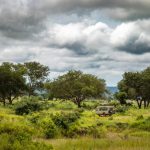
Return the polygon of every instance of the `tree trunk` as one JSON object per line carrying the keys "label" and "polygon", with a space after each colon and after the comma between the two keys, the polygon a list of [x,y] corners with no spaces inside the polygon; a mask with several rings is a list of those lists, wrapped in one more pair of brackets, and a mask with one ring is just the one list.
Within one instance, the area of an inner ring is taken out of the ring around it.
{"label": "tree trunk", "polygon": [[81,108],[81,102],[78,102],[77,106],[78,104],[78,108]]}
{"label": "tree trunk", "polygon": [[147,102],[147,107],[149,107],[150,101],[149,99]]}
{"label": "tree trunk", "polygon": [[84,101],[80,98],[76,98],[74,100],[73,98],[73,102],[79,107],[77,108],[81,108],[81,102]]}
{"label": "tree trunk", "polygon": [[148,101],[144,100],[144,110],[147,106],[147,102]]}
{"label": "tree trunk", "polygon": [[12,100],[10,98],[9,103],[11,106],[12,104]]}
{"label": "tree trunk", "polygon": [[6,101],[4,99],[3,101],[3,105],[5,106],[6,105]]}
{"label": "tree trunk", "polygon": [[142,106],[142,100],[137,100],[137,103],[140,110]]}

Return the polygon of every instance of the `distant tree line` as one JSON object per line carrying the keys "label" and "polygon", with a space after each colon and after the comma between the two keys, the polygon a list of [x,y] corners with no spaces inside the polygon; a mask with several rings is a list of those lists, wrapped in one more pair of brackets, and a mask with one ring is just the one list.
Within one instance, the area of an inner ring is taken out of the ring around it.
{"label": "distant tree line", "polygon": [[[66,74],[62,75],[51,81],[50,82],[49,76],[50,70],[48,66],[43,65],[38,62],[26,62],[22,64],[19,63],[17,64],[5,62],[0,65],[0,100],[4,105],[7,103],[12,104],[13,100],[17,99],[19,97],[26,95],[30,96],[34,96],[43,91],[47,91],[49,99],[57,99],[70,100],[74,102],[78,107],[81,107],[81,103],[88,98],[100,98],[104,97],[105,93],[107,93],[105,82],[104,80],[90,74],[86,74],[80,71],[70,70]],[[118,91],[115,95],[122,105],[126,105],[126,100],[131,99],[136,100],[139,108],[141,108],[143,104],[146,109],[150,103],[150,67],[142,71],[138,72],[125,72],[122,80],[118,84],[119,93]]]}
{"label": "distant tree line", "polygon": [[67,73],[63,75],[52,81],[50,81],[48,77],[50,72],[49,66],[45,66],[37,62],[28,62],[21,64],[20,63],[16,64],[7,62],[5,62],[0,65],[0,101],[5,105],[7,101],[7,103],[12,104],[13,100],[19,97],[24,95],[28,95],[29,97],[32,95],[36,95],[37,91],[41,91],[46,90],[49,94],[49,98],[51,99],[56,98],[66,100],[70,100],[74,102],[78,107],[81,107],[81,102],[87,98],[99,98],[103,97],[103,96],[106,91],[106,87],[104,79],[100,79],[93,75],[89,74],[85,74],[80,71],[70,71]]}

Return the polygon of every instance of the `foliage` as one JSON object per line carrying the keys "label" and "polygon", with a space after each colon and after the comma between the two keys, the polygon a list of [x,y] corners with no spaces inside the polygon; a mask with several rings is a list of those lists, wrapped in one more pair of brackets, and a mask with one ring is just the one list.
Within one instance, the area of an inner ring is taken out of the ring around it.
{"label": "foliage", "polygon": [[115,96],[119,101],[121,105],[127,104],[126,103],[127,94],[124,92],[117,92],[115,95]]}
{"label": "foliage", "polygon": [[4,134],[0,134],[0,142],[1,140],[0,149],[3,150],[24,150],[22,149],[29,150],[49,150],[53,149],[51,145],[47,145],[43,143],[33,142],[32,141],[32,140],[25,137],[21,138],[20,139],[20,135],[21,137],[23,136],[18,134],[17,136],[12,134],[11,135],[6,133],[2,133]]}
{"label": "foliage", "polygon": [[132,124],[131,127],[131,128],[135,128],[139,130],[149,131],[150,133],[150,117],[146,119],[138,119],[138,121]]}
{"label": "foliage", "polygon": [[45,137],[48,138],[53,138],[57,137],[58,133],[59,135],[58,129],[50,117],[46,118],[45,118],[41,120],[39,120],[41,121],[37,124],[43,128]]}
{"label": "foliage", "polygon": [[125,113],[129,108],[130,107],[118,105],[116,108],[116,112],[123,113]]}
{"label": "foliage", "polygon": [[79,119],[80,115],[78,112],[74,112],[66,113],[62,112],[55,115],[52,115],[52,119],[57,126],[65,130],[69,129],[69,126],[73,123],[78,119]]}
{"label": "foliage", "polygon": [[15,107],[15,113],[18,115],[29,114],[31,112],[42,110],[42,106],[39,101],[38,101],[34,99],[29,98],[31,99],[27,100],[23,100],[17,103]]}
{"label": "foliage", "polygon": [[[102,142],[101,149],[117,149],[116,145],[122,149],[123,142],[126,142],[128,150],[136,147],[132,145],[137,145],[141,146],[140,149],[146,149],[145,144],[149,144],[150,132],[150,113],[149,108],[145,109],[138,109],[135,107],[128,107],[125,105],[116,104],[116,108],[117,112],[110,117],[100,117],[95,113],[94,109],[88,108],[102,102],[98,100],[96,101],[91,100],[83,101],[87,107],[81,108],[77,108],[73,102],[69,101],[54,100],[54,101],[46,101],[41,100],[37,97],[24,97],[18,102],[14,104],[14,107],[20,103],[24,101],[33,101],[38,102],[41,106],[43,110],[33,112],[26,115],[20,116],[16,115],[12,107],[4,107],[0,104],[0,138],[1,142],[0,149],[11,149],[22,150],[23,148],[28,150],[33,149],[43,150],[43,149],[47,150],[48,143],[52,144],[55,150],[64,149],[62,145],[71,139],[69,146],[65,144],[64,148],[68,149],[72,148],[77,149],[77,147],[80,149],[95,149],[93,148],[99,149],[99,143]],[[80,145],[71,145],[72,140],[76,141]],[[97,141],[97,143],[87,143],[88,139],[90,139],[93,141]],[[83,139],[84,146],[79,142]],[[42,140],[46,144],[38,143]],[[109,102],[112,104],[116,103],[116,101]],[[143,139],[147,140],[142,144]],[[117,141],[113,147],[115,139]],[[147,149],[149,149],[149,145],[147,145]],[[43,108],[43,104],[46,105]],[[40,141],[37,143],[34,141]],[[132,140],[132,144],[130,143]]]}
{"label": "foliage", "polygon": [[126,93],[128,98],[131,99],[135,99],[137,102],[139,108],[143,107],[142,106],[142,101],[144,101],[144,108],[148,107],[150,102],[150,91],[149,93],[150,89],[150,67],[149,67],[143,71],[139,72],[128,72],[124,73],[123,78],[118,84],[118,87],[121,92],[125,92]]}
{"label": "foliage", "polygon": [[3,63],[0,67],[0,99],[4,104],[5,105],[7,99],[11,105],[12,103],[12,101],[16,98],[23,94],[24,94],[24,93],[27,89],[26,85],[25,84],[25,79],[23,78],[21,69],[18,69],[18,65],[16,65],[9,63]]}
{"label": "foliage", "polygon": [[71,100],[80,107],[81,107],[81,102],[87,98],[92,97],[96,97],[94,98],[101,97],[102,97],[104,92],[106,91],[105,86],[104,80],[98,78],[92,75],[88,74],[83,74],[82,72],[78,71],[69,71],[67,74],[60,76],[55,80],[52,82],[48,84],[46,84],[46,87],[49,91],[51,95],[51,97]]}
{"label": "foliage", "polygon": [[35,95],[36,90],[40,90],[43,89],[43,83],[48,75],[49,73],[49,69],[48,67],[41,64],[37,62],[26,62],[25,64],[24,62],[24,67],[26,71],[25,74],[25,78],[26,76],[27,81],[29,96],[31,95]]}

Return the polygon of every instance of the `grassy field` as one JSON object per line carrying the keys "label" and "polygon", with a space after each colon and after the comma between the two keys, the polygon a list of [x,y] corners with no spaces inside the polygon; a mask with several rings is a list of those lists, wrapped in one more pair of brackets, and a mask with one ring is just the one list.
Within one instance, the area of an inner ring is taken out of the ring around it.
{"label": "grassy field", "polygon": [[[112,116],[104,117],[100,117],[94,112],[94,107],[100,103],[96,101],[85,102],[84,108],[78,109],[73,103],[66,101],[67,102],[59,101],[50,101],[48,102],[40,102],[43,107],[41,110],[22,115],[16,115],[15,110],[17,105],[4,107],[0,105],[0,140],[3,139],[3,145],[0,146],[0,150],[7,149],[8,143],[14,146],[10,146],[10,150],[20,150],[24,148],[21,145],[23,141],[26,146],[29,141],[33,148],[27,146],[26,150],[34,149],[35,143],[39,145],[39,150],[41,149],[45,150],[49,149],[62,150],[127,150],[149,150],[150,144],[150,109],[142,109],[140,110],[135,107],[131,107],[123,111],[117,113]],[[9,138],[10,135],[16,135],[16,137],[10,137],[16,140],[12,142]],[[20,145],[17,143],[21,143]]]}

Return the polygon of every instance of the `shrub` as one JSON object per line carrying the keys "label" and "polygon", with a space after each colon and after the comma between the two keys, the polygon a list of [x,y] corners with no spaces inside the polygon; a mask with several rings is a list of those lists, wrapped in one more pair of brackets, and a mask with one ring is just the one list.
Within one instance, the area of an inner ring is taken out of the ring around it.
{"label": "shrub", "polygon": [[3,123],[1,124],[0,125],[0,134],[6,133],[9,134],[13,135],[17,138],[21,140],[25,138],[25,139],[29,138],[27,139],[31,139],[31,135],[32,135],[34,131],[33,130],[31,127],[21,125],[17,125],[13,123]]}
{"label": "shrub", "polygon": [[75,124],[71,126],[70,127],[67,133],[67,137],[71,137],[72,139],[72,137],[85,136],[92,136],[94,138],[100,138],[105,137],[105,129],[102,127],[95,126],[91,126],[83,127],[77,124]]}
{"label": "shrub", "polygon": [[150,118],[145,119],[143,121],[143,119],[136,122],[131,125],[131,128],[134,128],[140,130],[149,131],[150,133]]}
{"label": "shrub", "polygon": [[119,101],[117,100],[111,100],[109,103],[109,105],[115,106],[116,107],[120,105]]}
{"label": "shrub", "polygon": [[53,138],[58,136],[58,133],[59,135],[58,129],[54,123],[51,119],[52,118],[45,118],[39,122],[39,125],[43,128],[45,137],[48,138]]}
{"label": "shrub", "polygon": [[1,140],[0,149],[3,150],[25,150],[23,149],[28,150],[49,150],[53,149],[51,145],[47,145],[43,143],[33,142],[31,139],[25,138],[21,140],[17,138],[19,135],[20,137],[19,133],[17,137],[15,135],[11,134],[12,135],[5,133],[1,134],[0,135],[0,142]]}
{"label": "shrub", "polygon": [[80,115],[80,113],[76,112],[67,113],[63,112],[56,115],[54,115],[53,114],[52,119],[57,126],[62,128],[63,129],[69,129],[69,126],[78,119],[79,119]]}
{"label": "shrub", "polygon": [[143,115],[139,115],[141,116],[137,116],[136,120],[140,120],[144,119]]}
{"label": "shrub", "polygon": [[129,109],[127,108],[129,107],[125,106],[118,105],[116,108],[116,112],[123,113],[124,113]]}
{"label": "shrub", "polygon": [[30,100],[21,101],[18,103],[17,104],[15,108],[15,113],[18,115],[29,114],[31,112],[38,111],[42,109],[41,105],[38,101],[34,100],[32,100],[28,99]]}
{"label": "shrub", "polygon": [[117,122],[116,125],[117,130],[124,130],[128,128],[130,126],[128,125],[130,124],[126,123]]}

